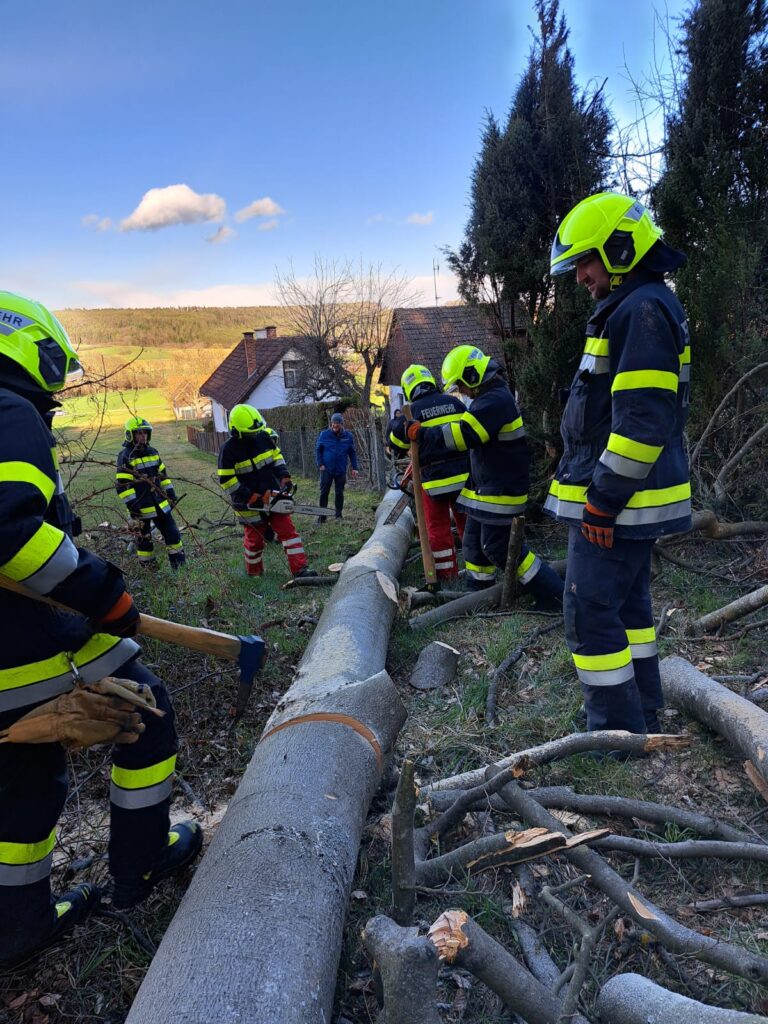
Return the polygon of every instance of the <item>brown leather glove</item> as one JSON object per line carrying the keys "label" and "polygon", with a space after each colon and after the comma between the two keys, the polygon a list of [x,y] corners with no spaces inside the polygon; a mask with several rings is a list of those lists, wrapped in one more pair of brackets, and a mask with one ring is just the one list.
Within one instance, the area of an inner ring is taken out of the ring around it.
{"label": "brown leather glove", "polygon": [[125,744],[134,743],[146,728],[137,707],[162,717],[165,713],[157,709],[150,689],[143,684],[108,677],[103,680],[90,684],[76,686],[73,690],[35,708],[0,733],[0,743],[34,744],[59,742],[67,749],[77,749],[110,742]]}

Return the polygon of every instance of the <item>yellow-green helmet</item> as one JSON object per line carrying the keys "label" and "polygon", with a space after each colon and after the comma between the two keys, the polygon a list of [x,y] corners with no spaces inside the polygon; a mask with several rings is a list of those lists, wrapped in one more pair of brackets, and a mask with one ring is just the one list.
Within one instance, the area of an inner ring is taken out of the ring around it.
{"label": "yellow-green helmet", "polygon": [[253,434],[266,427],[266,423],[262,415],[255,407],[245,404],[239,404],[232,408],[229,417],[229,429],[231,434],[236,437],[241,437]]}
{"label": "yellow-green helmet", "polygon": [[600,193],[588,197],[579,203],[565,216],[558,229],[551,251],[550,273],[557,275],[572,269],[578,260],[591,253],[597,253],[610,274],[624,274],[632,270],[662,235],[661,229],[656,226],[642,203],[630,197],[615,193]]}
{"label": "yellow-green helmet", "polygon": [[477,387],[482,381],[491,358],[483,353],[480,349],[473,345],[466,344],[457,347],[448,353],[443,362],[441,370],[442,381],[444,388],[450,388],[458,384],[463,384],[468,387],[473,388]]}
{"label": "yellow-green helmet", "polygon": [[0,291],[0,353],[16,363],[46,391],[53,393],[62,389],[66,383],[75,381],[83,372],[75,351],[64,328],[55,316],[45,307],[39,303],[8,291]]}
{"label": "yellow-green helmet", "polygon": [[148,440],[151,440],[152,426],[146,419],[136,416],[130,418],[126,421],[124,426],[125,436],[125,440],[130,443],[134,442],[133,434],[137,431],[145,431],[148,435]]}
{"label": "yellow-green helmet", "polygon": [[419,364],[411,364],[403,373],[401,379],[401,386],[407,402],[409,402],[418,397],[421,392],[422,385],[431,385],[431,389],[436,389],[437,385],[434,377],[430,370],[426,366]]}

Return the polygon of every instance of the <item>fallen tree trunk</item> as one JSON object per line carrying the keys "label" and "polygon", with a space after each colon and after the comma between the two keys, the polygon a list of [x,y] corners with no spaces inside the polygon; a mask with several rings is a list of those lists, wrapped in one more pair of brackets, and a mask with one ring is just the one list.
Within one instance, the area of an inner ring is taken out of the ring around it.
{"label": "fallen tree trunk", "polygon": [[711,632],[728,623],[743,617],[763,607],[768,604],[768,585],[765,585],[696,620],[692,625],[694,630],[705,632]]}
{"label": "fallen tree trunk", "polygon": [[453,618],[467,616],[475,612],[497,607],[501,594],[502,584],[498,583],[484,590],[471,592],[455,600],[424,613],[410,620],[409,626],[414,630],[427,629]]}
{"label": "fallen tree trunk", "polygon": [[735,750],[747,757],[763,779],[768,783],[768,714],[753,703],[739,696],[694,668],[690,663],[680,657],[672,656],[664,659],[660,666],[663,691],[667,701],[723,736]]}
{"label": "fallen tree trunk", "polygon": [[721,522],[713,511],[709,510],[693,512],[691,529],[684,534],[671,534],[658,540],[656,546],[663,547],[676,542],[694,532],[701,532],[706,537],[712,539],[728,539],[738,536],[759,536],[768,532],[768,521]]}
{"label": "fallen tree trunk", "polygon": [[344,919],[366,813],[405,714],[394,686],[383,670],[390,628],[398,607],[382,586],[382,576],[394,585],[405,558],[413,523],[407,512],[393,525],[382,524],[398,495],[392,491],[379,506],[376,529],[362,549],[345,564],[299,666],[295,680],[270,719],[229,808],[157,952],[126,1021],[130,1024],[242,1024],[326,1024],[331,1016]]}
{"label": "fallen tree trunk", "polygon": [[768,1018],[749,1013],[712,1007],[670,991],[637,974],[625,973],[611,978],[600,991],[596,1005],[602,1024],[648,1024],[651,1020],[655,1024],[768,1024]]}

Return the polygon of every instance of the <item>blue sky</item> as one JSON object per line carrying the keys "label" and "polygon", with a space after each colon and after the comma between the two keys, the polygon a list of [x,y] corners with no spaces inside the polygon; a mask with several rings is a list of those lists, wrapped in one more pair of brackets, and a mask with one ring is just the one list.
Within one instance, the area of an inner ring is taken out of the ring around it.
{"label": "blue sky", "polygon": [[[3,56],[0,62],[0,125],[3,140],[1,284],[54,306],[242,305],[270,302],[275,268],[308,274],[315,252],[329,259],[352,258],[399,268],[413,276],[428,301],[432,301],[432,267],[442,245],[459,243],[466,218],[468,186],[485,109],[504,116],[527,60],[535,14],[528,0],[237,0],[136,0],[130,5],[91,0],[30,0],[25,4],[3,4]],[[624,63],[639,77],[651,63],[655,7],[640,0],[563,0],[579,82],[608,79],[606,93],[620,119],[632,116],[632,103]],[[675,19],[688,3],[671,0],[658,8]],[[453,282],[443,274],[438,285],[442,299],[455,297]]]}

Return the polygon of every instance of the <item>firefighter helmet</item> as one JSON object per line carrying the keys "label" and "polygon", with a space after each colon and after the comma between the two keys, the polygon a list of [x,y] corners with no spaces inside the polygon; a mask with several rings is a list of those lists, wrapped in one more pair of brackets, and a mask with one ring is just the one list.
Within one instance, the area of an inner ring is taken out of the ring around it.
{"label": "firefighter helmet", "polygon": [[559,275],[573,268],[580,259],[592,253],[599,255],[607,271],[612,274],[625,274],[634,268],[662,235],[662,230],[655,225],[644,205],[639,201],[624,195],[606,192],[589,196],[576,205],[562,220],[552,245],[550,271],[552,275]]}
{"label": "firefighter helmet", "polygon": [[0,354],[17,363],[44,391],[55,392],[82,376],[83,370],[65,329],[56,317],[42,304],[7,291],[0,291]]}
{"label": "firefighter helmet", "polygon": [[434,376],[426,366],[419,364],[411,364],[403,373],[401,379],[401,386],[408,403],[419,397],[424,391],[435,390],[437,386]]}
{"label": "firefighter helmet", "polygon": [[148,442],[151,438],[152,430],[152,425],[145,419],[138,416],[134,416],[127,420],[124,426],[125,436],[125,440],[130,443],[134,442],[134,433],[138,431],[145,431],[148,436]]}
{"label": "firefighter helmet", "polygon": [[245,404],[239,404],[232,409],[229,416],[229,425],[230,433],[235,437],[241,437],[253,434],[266,427],[266,423],[262,415],[255,407]]}
{"label": "firefighter helmet", "polygon": [[470,388],[475,388],[479,386],[483,379],[491,359],[475,346],[467,344],[456,347],[448,353],[443,362],[441,372],[443,387],[450,388],[462,384]]}

